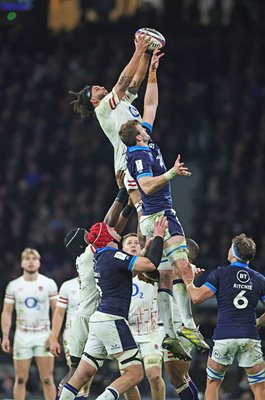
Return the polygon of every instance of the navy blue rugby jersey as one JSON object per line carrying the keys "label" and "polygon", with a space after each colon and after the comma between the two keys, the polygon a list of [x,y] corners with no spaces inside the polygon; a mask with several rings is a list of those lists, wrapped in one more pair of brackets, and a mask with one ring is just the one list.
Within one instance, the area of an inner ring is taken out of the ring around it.
{"label": "navy blue rugby jersey", "polygon": [[211,289],[216,294],[218,307],[217,325],[215,329],[213,339],[251,338],[254,339],[259,339],[259,335],[256,326],[256,318],[255,309],[259,300],[265,302],[265,277],[256,271],[252,270],[246,263],[238,262],[234,262],[230,266],[218,267],[210,273],[204,285]]}
{"label": "navy blue rugby jersey", "polygon": [[104,247],[96,251],[94,255],[94,273],[96,284],[100,297],[100,301],[97,310],[102,312],[119,316],[128,319],[128,314],[131,300],[132,290],[132,272],[137,256],[130,255],[120,250],[110,247]]}
{"label": "navy blue rugby jersey", "polygon": [[169,182],[162,188],[158,191],[150,195],[146,195],[141,188],[138,182],[138,179],[145,176],[158,176],[165,173],[167,170],[159,147],[152,142],[147,146],[132,146],[128,147],[126,155],[127,159],[127,167],[131,176],[132,176],[137,183],[138,188],[140,192],[142,201],[143,215],[149,215],[167,209],[172,209],[172,205],[171,186]]}

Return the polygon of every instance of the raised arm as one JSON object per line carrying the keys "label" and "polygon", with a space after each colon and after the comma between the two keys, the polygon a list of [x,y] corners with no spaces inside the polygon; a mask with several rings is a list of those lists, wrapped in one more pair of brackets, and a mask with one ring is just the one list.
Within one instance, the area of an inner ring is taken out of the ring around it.
{"label": "raised arm", "polygon": [[178,155],[174,165],[170,170],[163,174],[159,176],[154,177],[152,176],[144,176],[139,178],[138,181],[139,185],[146,195],[150,195],[156,192],[166,185],[167,183],[178,175],[183,176],[190,176],[191,174],[187,167],[184,166],[184,163],[180,162],[180,155]]}
{"label": "raised arm", "polygon": [[1,316],[1,320],[2,338],[1,347],[4,352],[9,353],[11,352],[11,348],[10,343],[9,336],[12,323],[12,315],[14,308],[14,304],[6,303],[4,303],[3,310]]}
{"label": "raised arm", "polygon": [[165,54],[160,52],[159,50],[155,50],[152,57],[150,64],[147,85],[144,100],[144,104],[143,121],[149,123],[153,125],[156,115],[158,104],[158,95],[157,74],[157,70],[159,65],[159,61],[161,57]]}
{"label": "raised arm", "polygon": [[127,65],[122,72],[114,88],[119,99],[120,99],[124,96],[126,91],[129,87],[135,75],[139,65],[141,59],[147,48],[149,44],[149,38],[145,35],[139,35],[138,40],[135,40],[135,51],[131,59]]}
{"label": "raised arm", "polygon": [[150,54],[144,53],[141,58],[138,67],[130,85],[129,84],[128,90],[131,94],[135,94],[138,93],[139,88],[144,79],[145,78],[148,67],[150,60]]}
{"label": "raised arm", "polygon": [[116,175],[116,180],[119,190],[114,201],[108,211],[104,219],[105,223],[112,227],[115,227],[119,219],[120,214],[123,208],[124,203],[128,197],[126,188],[124,186],[124,178],[125,172],[121,170],[119,170]]}

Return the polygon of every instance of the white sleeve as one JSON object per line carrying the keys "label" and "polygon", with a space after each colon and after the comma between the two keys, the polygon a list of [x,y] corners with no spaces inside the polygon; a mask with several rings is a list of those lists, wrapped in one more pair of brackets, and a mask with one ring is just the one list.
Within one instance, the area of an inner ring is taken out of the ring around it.
{"label": "white sleeve", "polygon": [[116,93],[115,88],[113,88],[111,92],[101,100],[99,105],[95,108],[95,112],[98,118],[100,119],[101,116],[106,117],[104,118],[108,117],[111,112],[111,111],[115,110],[120,101]]}
{"label": "white sleeve", "polygon": [[128,101],[130,103],[131,103],[136,99],[138,98],[138,94],[137,93],[135,94],[130,93],[128,89],[125,94],[125,98],[127,102]]}
{"label": "white sleeve", "polygon": [[4,302],[6,303],[13,304],[15,303],[15,288],[12,281],[7,286],[5,294]]}
{"label": "white sleeve", "polygon": [[53,300],[58,298],[58,289],[56,284],[54,280],[53,279],[49,279],[49,300]]}
{"label": "white sleeve", "polygon": [[57,307],[63,308],[67,309],[68,308],[69,290],[68,291],[66,282],[64,282],[61,287],[59,291],[59,296],[57,302]]}

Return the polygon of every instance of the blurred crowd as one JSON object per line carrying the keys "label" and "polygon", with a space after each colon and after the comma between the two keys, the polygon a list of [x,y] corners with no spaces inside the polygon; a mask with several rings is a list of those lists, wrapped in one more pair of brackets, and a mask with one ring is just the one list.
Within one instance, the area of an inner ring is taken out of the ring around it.
{"label": "blurred crowd", "polygon": [[[63,238],[67,231],[78,226],[86,227],[103,218],[117,191],[113,168],[113,150],[95,119],[82,122],[72,111],[69,89],[77,90],[88,84],[99,84],[111,89],[133,52],[133,32],[140,26],[136,18],[127,25],[122,23],[113,30],[110,26],[98,29],[85,23],[72,32],[45,33],[32,30],[32,25],[2,30],[0,36],[1,84],[0,113],[0,229],[1,233],[0,286],[0,303],[2,302],[6,283],[20,274],[20,252],[27,246],[36,247],[42,255],[42,273],[54,278],[58,285],[76,274],[73,261],[64,251]],[[224,2],[231,5],[230,20],[235,23],[204,27],[185,23],[185,13],[181,24],[174,31],[171,26],[154,26],[163,32],[167,39],[166,53],[159,70],[159,108],[154,130],[154,138],[160,144],[168,167],[180,152],[187,163],[192,162],[200,171],[201,178],[193,194],[194,219],[192,236],[200,245],[202,259],[212,265],[226,263],[226,252],[231,239],[235,234],[243,232],[253,237],[257,244],[257,258],[253,265],[265,274],[265,255],[262,250],[265,245],[265,184],[265,45],[264,32],[262,24],[255,28],[253,13],[249,15],[249,20],[242,18],[233,0]],[[196,2],[181,2],[189,13],[204,1]],[[4,381],[8,393],[10,378],[7,372],[0,377],[0,385]],[[136,104],[142,112],[144,84]],[[205,327],[204,335],[211,335],[215,319]],[[199,371],[204,374],[205,358],[199,359]],[[127,230],[136,229],[135,217]],[[245,390],[235,398],[249,399],[245,395]],[[219,1],[211,1],[213,5],[221,10]],[[147,21],[144,8],[141,21]],[[174,17],[167,15],[168,22]],[[247,0],[241,4],[249,5]]]}

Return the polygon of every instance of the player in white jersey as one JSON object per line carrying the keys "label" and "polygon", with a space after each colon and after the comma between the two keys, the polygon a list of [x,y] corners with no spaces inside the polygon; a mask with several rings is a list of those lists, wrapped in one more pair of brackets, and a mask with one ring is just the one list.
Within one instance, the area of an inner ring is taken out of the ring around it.
{"label": "player in white jersey", "polygon": [[53,316],[51,334],[49,340],[50,346],[50,350],[55,356],[59,355],[61,351],[61,347],[58,339],[61,331],[65,316],[66,315],[65,325],[63,333],[63,346],[67,364],[70,368],[70,322],[72,317],[75,312],[80,301],[79,290],[79,278],[78,277],[65,281],[62,285],[59,291],[59,296],[54,314]]}
{"label": "player in white jersey", "polygon": [[[145,372],[149,382],[153,400],[165,400],[165,385],[162,376],[162,352],[161,343],[159,339],[157,328],[158,317],[157,296],[158,286],[147,283],[135,276],[133,279],[133,288],[128,322],[134,338],[143,359]],[[129,254],[139,256],[141,247],[136,233],[129,233],[123,237],[122,244],[122,249]],[[137,387],[133,387],[125,395],[126,400],[140,400],[140,395]]]}
{"label": "player in white jersey", "polygon": [[15,371],[14,400],[24,400],[26,395],[26,384],[28,379],[30,364],[34,356],[43,388],[45,400],[49,400],[54,398],[56,392],[53,378],[54,358],[47,348],[47,344],[50,333],[50,325],[49,310],[54,311],[58,295],[57,285],[54,281],[39,273],[40,263],[40,255],[37,250],[30,248],[26,248],[21,255],[21,266],[23,270],[23,275],[9,283],[6,289],[3,311],[1,317],[1,322],[3,338],[1,346],[3,351],[7,353],[11,353],[11,347],[9,337],[12,321],[12,315],[15,307],[16,313],[16,327],[13,348],[13,359]]}
{"label": "player in white jersey", "polygon": [[[70,92],[78,97],[73,102],[75,112],[80,113],[83,118],[95,113],[102,129],[114,147],[114,164],[115,174],[119,170],[126,170],[126,166],[125,154],[126,152],[126,147],[121,140],[118,133],[121,125],[129,120],[135,119],[142,121],[140,113],[131,103],[137,98],[137,92],[146,74],[151,55],[144,53],[148,46],[147,37],[141,36],[135,44],[135,52],[129,63],[122,72],[116,84],[110,93],[102,86],[87,86],[78,93]],[[143,120],[150,128],[154,121],[158,102],[157,103],[158,96],[151,95],[146,97],[145,102]],[[141,210],[140,196],[138,192],[136,183],[127,171],[126,171],[125,180],[125,185],[138,212],[142,211]],[[164,55],[155,50],[150,65],[150,69],[148,83],[154,83],[153,81],[156,77],[156,70],[159,64],[159,59]],[[150,92],[150,85],[147,86]]]}

